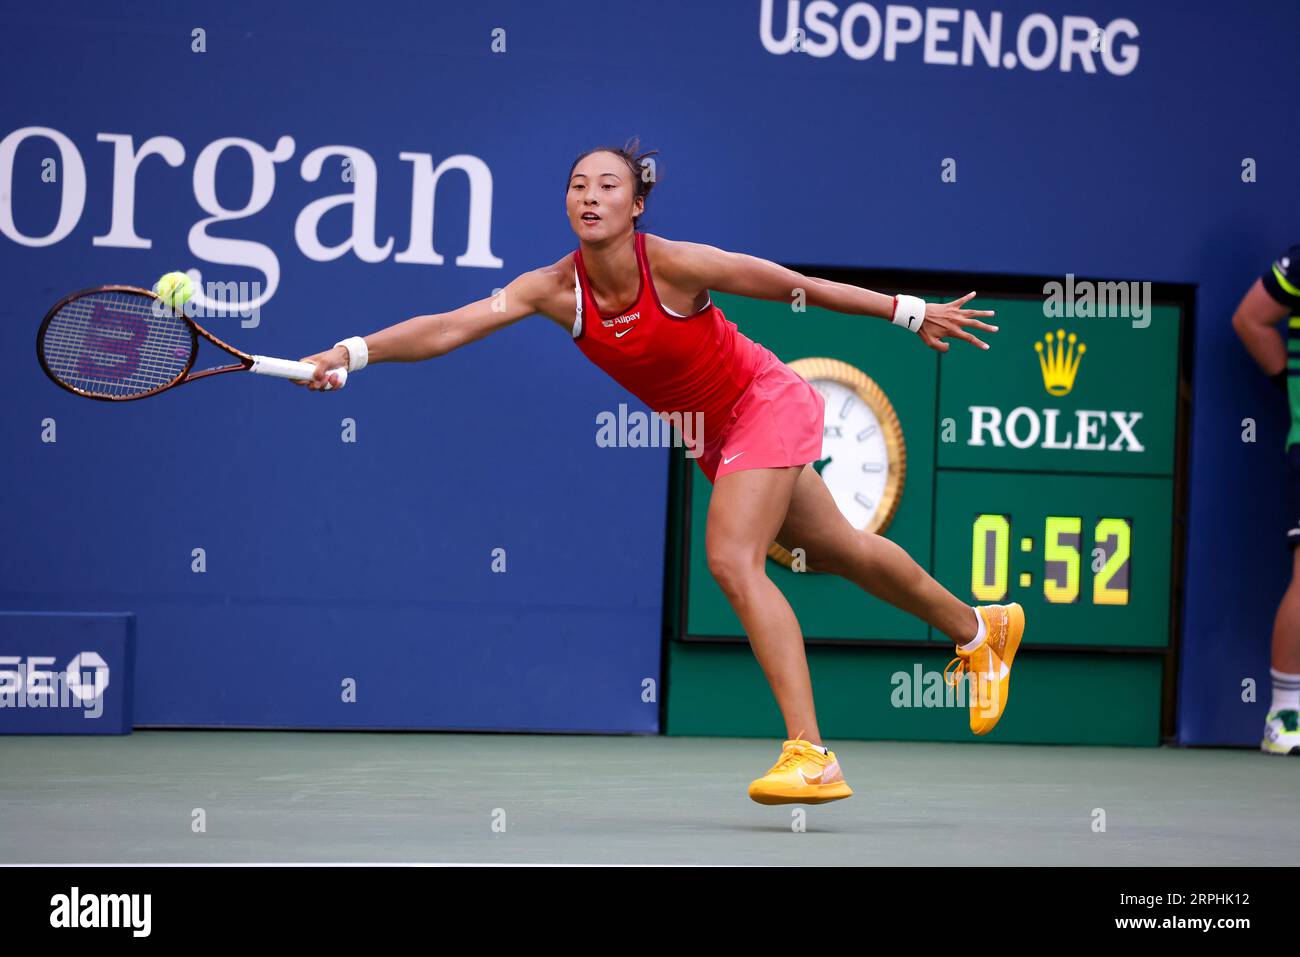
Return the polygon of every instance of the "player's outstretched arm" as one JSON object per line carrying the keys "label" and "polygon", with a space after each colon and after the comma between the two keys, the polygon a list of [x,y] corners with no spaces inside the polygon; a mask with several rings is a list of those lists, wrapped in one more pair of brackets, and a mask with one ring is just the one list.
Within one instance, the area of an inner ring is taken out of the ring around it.
{"label": "player's outstretched arm", "polygon": [[[547,291],[553,283],[550,269],[539,269],[520,275],[495,296],[476,301],[449,312],[417,316],[365,336],[366,364],[381,362],[414,362],[441,356],[471,342],[481,339],[538,311]],[[326,370],[350,366],[349,350],[342,343],[329,350],[302,359],[316,365],[316,376],[308,385],[312,390],[323,390],[329,385]]]}
{"label": "player's outstretched arm", "polygon": [[[801,289],[807,304],[841,313],[872,316],[895,320],[899,298],[848,284],[810,277],[770,261],[701,244],[660,240],[663,250],[656,255],[662,267],[698,288],[762,299],[792,301]],[[914,303],[917,313],[912,327],[928,346],[942,352],[948,349],[946,338],[962,339],[982,348],[988,347],[969,331],[970,328],[996,333],[997,328],[984,322],[978,317],[992,317],[994,311],[966,309],[965,304],[975,296],[973,292],[949,303]]]}

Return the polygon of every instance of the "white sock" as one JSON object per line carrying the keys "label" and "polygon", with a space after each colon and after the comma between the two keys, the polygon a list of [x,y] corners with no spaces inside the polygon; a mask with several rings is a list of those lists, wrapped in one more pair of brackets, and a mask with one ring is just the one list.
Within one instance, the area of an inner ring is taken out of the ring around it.
{"label": "white sock", "polygon": [[824,755],[828,753],[827,749],[823,746],[815,745],[810,745],[814,748],[820,752]]}
{"label": "white sock", "polygon": [[980,646],[987,636],[987,628],[983,616],[972,608],[978,623],[977,633],[971,641],[964,645],[959,646],[960,651],[970,651]]}
{"label": "white sock", "polygon": [[1269,714],[1284,710],[1300,711],[1300,674],[1290,674],[1271,668],[1272,688],[1272,699]]}

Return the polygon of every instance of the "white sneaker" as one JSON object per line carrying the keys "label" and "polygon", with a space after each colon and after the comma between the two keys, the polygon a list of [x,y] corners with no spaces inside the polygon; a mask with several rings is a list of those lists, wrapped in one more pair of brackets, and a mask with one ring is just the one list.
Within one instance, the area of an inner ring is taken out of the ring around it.
{"label": "white sneaker", "polygon": [[1261,750],[1267,753],[1300,756],[1300,712],[1293,710],[1283,710],[1271,713],[1267,716],[1264,737],[1261,743]]}

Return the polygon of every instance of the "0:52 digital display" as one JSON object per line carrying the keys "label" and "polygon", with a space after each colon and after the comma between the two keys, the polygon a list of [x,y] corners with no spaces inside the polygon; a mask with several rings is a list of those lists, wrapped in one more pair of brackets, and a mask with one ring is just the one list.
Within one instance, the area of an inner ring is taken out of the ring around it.
{"label": "0:52 digital display", "polygon": [[[1133,521],[1120,516],[1087,518],[1091,545],[1086,554],[1083,548],[1084,516],[1047,515],[1040,536],[1024,535],[1015,543],[1022,554],[1041,554],[1041,583],[1043,598],[1052,604],[1073,604],[1086,594],[1093,605],[1122,606],[1130,603]],[[973,519],[971,539],[971,593],[979,602],[996,603],[1006,599],[1011,588],[1012,514],[980,513]],[[1036,571],[1019,571],[1019,586],[1032,587]],[[1084,584],[1084,577],[1091,574],[1090,588]]]}

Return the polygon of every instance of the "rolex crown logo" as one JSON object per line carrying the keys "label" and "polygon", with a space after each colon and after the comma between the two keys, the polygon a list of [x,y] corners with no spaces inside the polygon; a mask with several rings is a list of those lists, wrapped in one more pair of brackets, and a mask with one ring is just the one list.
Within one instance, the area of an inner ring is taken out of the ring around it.
{"label": "rolex crown logo", "polygon": [[1052,396],[1063,396],[1070,392],[1074,383],[1082,356],[1087,348],[1082,342],[1076,346],[1077,335],[1071,332],[1067,337],[1063,329],[1058,329],[1055,335],[1049,331],[1045,336],[1043,342],[1036,342],[1034,348],[1038,354],[1045,388]]}

